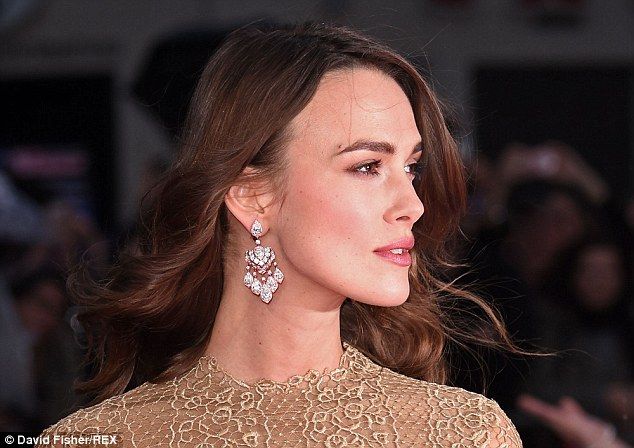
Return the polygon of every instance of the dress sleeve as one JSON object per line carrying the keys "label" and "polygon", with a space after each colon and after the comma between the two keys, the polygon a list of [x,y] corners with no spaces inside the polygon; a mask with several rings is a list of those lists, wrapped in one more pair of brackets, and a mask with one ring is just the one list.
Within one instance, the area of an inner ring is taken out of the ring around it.
{"label": "dress sleeve", "polygon": [[489,399],[489,414],[491,418],[490,427],[490,443],[488,448],[522,448],[522,443],[518,433],[514,425],[505,413],[495,401]]}

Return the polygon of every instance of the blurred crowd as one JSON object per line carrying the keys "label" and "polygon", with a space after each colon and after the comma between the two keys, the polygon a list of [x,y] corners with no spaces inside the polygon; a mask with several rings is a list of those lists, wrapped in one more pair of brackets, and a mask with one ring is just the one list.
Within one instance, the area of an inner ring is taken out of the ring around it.
{"label": "blurred crowd", "polygon": [[73,392],[73,381],[86,375],[82,362],[81,330],[75,318],[77,307],[69,300],[65,280],[70,269],[81,261],[104,267],[109,263],[110,244],[92,219],[66,201],[53,198],[45,204],[38,203],[17,189],[7,174],[0,171],[0,431],[38,431],[85,404]]}
{"label": "blurred crowd", "polygon": [[634,442],[634,340],[632,333],[634,318],[632,247],[632,232],[634,228],[634,202],[632,197],[619,201],[606,182],[574,149],[560,142],[549,141],[533,146],[519,144],[509,145],[494,162],[480,153],[471,162],[471,186],[470,209],[463,226],[468,239],[462,250],[470,268],[461,276],[461,281],[474,287],[500,311],[515,341],[524,349],[537,354],[519,359],[493,354],[484,357],[491,377],[489,392],[509,413],[520,431],[526,447],[609,447]]}
{"label": "blurred crowd", "polygon": [[[526,447],[625,447],[634,443],[634,353],[632,329],[634,315],[632,245],[634,222],[634,198],[618,202],[605,181],[575,150],[559,142],[545,142],[535,147],[517,144],[507,147],[494,161],[479,152],[470,161],[470,208],[462,227],[467,238],[458,250],[469,266],[457,276],[497,307],[508,325],[509,331],[521,347],[538,355],[512,358],[493,353],[484,355],[490,378],[487,394],[498,400],[517,425]],[[81,328],[75,318],[77,307],[70,302],[64,280],[70,268],[78,262],[92,262],[97,266],[106,266],[120,238],[105,236],[90,217],[58,198],[38,205],[12,185],[9,175],[0,173],[0,387],[0,430],[39,430],[85,404],[72,392],[74,379],[86,377],[88,367],[81,364],[82,349]],[[474,375],[460,375],[455,384],[476,390]],[[152,163],[152,179],[161,173]]]}

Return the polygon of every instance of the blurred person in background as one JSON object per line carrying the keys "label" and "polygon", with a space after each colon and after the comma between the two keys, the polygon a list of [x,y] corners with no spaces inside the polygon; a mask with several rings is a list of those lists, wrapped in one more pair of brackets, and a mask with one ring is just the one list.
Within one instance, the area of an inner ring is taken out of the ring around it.
{"label": "blurred person in background", "polygon": [[632,337],[634,326],[630,310],[632,293],[627,245],[611,236],[586,239],[561,255],[553,274],[544,288],[543,301],[539,303],[540,343],[559,352],[558,356],[535,360],[526,382],[526,392],[548,402],[557,402],[563,397],[570,397],[589,413],[613,424],[625,439],[632,443],[631,421],[634,416],[623,404],[634,383],[634,343]]}
{"label": "blurred person in background", "polygon": [[68,305],[62,278],[57,272],[50,270],[41,270],[14,281],[11,287],[13,306],[3,311],[3,325],[0,331],[0,355],[2,362],[0,389],[0,407],[10,414],[13,423],[7,427],[33,430],[49,424],[73,408],[72,385],[79,372],[80,354],[69,326],[64,317]]}
{"label": "blurred person in background", "polygon": [[[603,223],[602,207],[610,197],[605,182],[568,146],[554,141],[532,147],[518,144],[510,145],[494,163],[482,154],[472,161],[472,178],[474,182],[471,192],[471,216],[467,216],[465,229],[469,232],[473,246],[461,249],[468,259],[467,267],[460,279],[461,283],[472,285],[500,309],[511,333],[519,341],[540,351],[549,352],[558,348],[547,343],[552,326],[550,319],[544,319],[543,310],[548,308],[543,289],[549,278],[558,273],[557,261],[561,254],[589,235],[596,233]],[[466,361],[470,367],[465,369],[456,383],[471,388],[488,387],[489,393],[506,408],[510,409],[528,446],[533,446],[531,423],[524,424],[523,415],[515,410],[517,397],[523,392],[525,379],[531,372],[532,360],[512,358],[485,351],[482,356],[494,379],[489,384],[477,372],[478,360]]]}
{"label": "blurred person in background", "polygon": [[549,143],[532,148],[516,144],[506,148],[495,165],[481,154],[472,164],[474,184],[471,193],[470,215],[466,217],[465,226],[473,245],[462,249],[468,261],[468,270],[461,281],[478,285],[483,293],[499,304],[507,317],[507,321],[522,339],[531,339],[534,326],[531,322],[531,298],[539,295],[544,282],[554,268],[553,264],[561,252],[572,246],[599,225],[597,218],[600,207],[608,198],[607,188],[599,176],[576,155],[572,149],[562,144]]}
{"label": "blurred person in background", "polygon": [[[506,221],[503,227],[483,228],[470,251],[470,258],[467,268],[460,276],[460,282],[476,287],[478,291],[499,309],[515,339],[546,348],[540,342],[542,330],[537,311],[542,300],[541,291],[545,280],[554,267],[555,260],[559,253],[583,237],[593,225],[594,209],[579,190],[567,185],[538,179],[524,181],[513,186],[507,194]],[[525,359],[516,363],[494,352],[484,353],[484,363],[492,369],[495,380],[490,385],[490,392],[502,405],[512,409],[518,394],[522,391],[523,378],[530,366]],[[475,373],[457,380],[466,387],[477,388],[486,381]],[[477,362],[464,371],[477,372]]]}
{"label": "blurred person in background", "polygon": [[593,168],[584,161],[572,147],[557,141],[549,141],[533,146],[516,143],[507,146],[494,162],[484,153],[479,151],[467,161],[469,168],[471,181],[470,185],[469,214],[465,217],[464,225],[469,235],[475,238],[493,232],[504,226],[509,217],[509,196],[515,186],[523,183],[541,181],[570,187],[578,191],[593,207],[600,207],[610,199],[610,193],[606,183]]}
{"label": "blurred person in background", "polygon": [[0,427],[4,430],[38,431],[75,409],[79,401],[72,392],[73,381],[84,374],[80,371],[81,350],[75,340],[70,324],[73,310],[69,308],[63,276],[69,268],[81,258],[91,263],[91,269],[95,272],[106,263],[108,246],[90,218],[81,214],[66,201],[54,200],[43,206],[36,204],[12,184],[9,178],[0,174],[0,360]]}
{"label": "blurred person in background", "polygon": [[45,229],[43,215],[38,205],[17,189],[6,174],[0,170],[0,361],[0,430],[24,430],[38,427],[34,415],[36,411],[36,397],[32,373],[32,358],[27,355],[31,353],[33,337],[20,319],[17,307],[10,287],[11,279],[21,271],[14,264],[32,244],[43,242],[47,237]]}

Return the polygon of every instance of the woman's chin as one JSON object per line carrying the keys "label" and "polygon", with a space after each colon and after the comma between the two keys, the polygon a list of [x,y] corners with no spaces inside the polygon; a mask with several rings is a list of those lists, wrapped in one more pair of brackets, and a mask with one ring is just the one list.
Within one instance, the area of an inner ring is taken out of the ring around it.
{"label": "woman's chin", "polygon": [[393,307],[401,305],[409,298],[409,284],[408,287],[402,290],[397,291],[393,290],[387,290],[382,293],[379,290],[374,292],[371,297],[369,296],[360,297],[357,299],[351,298],[358,302],[370,305],[384,307]]}

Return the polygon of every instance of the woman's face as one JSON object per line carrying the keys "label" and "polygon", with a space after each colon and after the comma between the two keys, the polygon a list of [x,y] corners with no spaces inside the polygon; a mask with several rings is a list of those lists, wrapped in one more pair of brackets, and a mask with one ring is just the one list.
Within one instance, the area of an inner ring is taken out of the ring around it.
{"label": "woman's face", "polygon": [[275,222],[271,224],[271,232],[277,240],[271,243],[264,240],[262,244],[272,244],[277,253],[278,263],[285,275],[285,288],[295,285],[302,294],[330,297],[336,300],[346,297],[365,303],[382,306],[395,306],[404,302],[409,294],[407,252],[404,248],[400,264],[389,259],[389,254],[380,255],[376,250],[395,243],[397,247],[410,247],[412,243],[412,226],[423,214],[424,208],[412,185],[419,167],[421,139],[408,98],[393,79],[376,70],[360,68],[325,75],[311,103],[291,122],[292,138],[288,150],[288,181]]}

